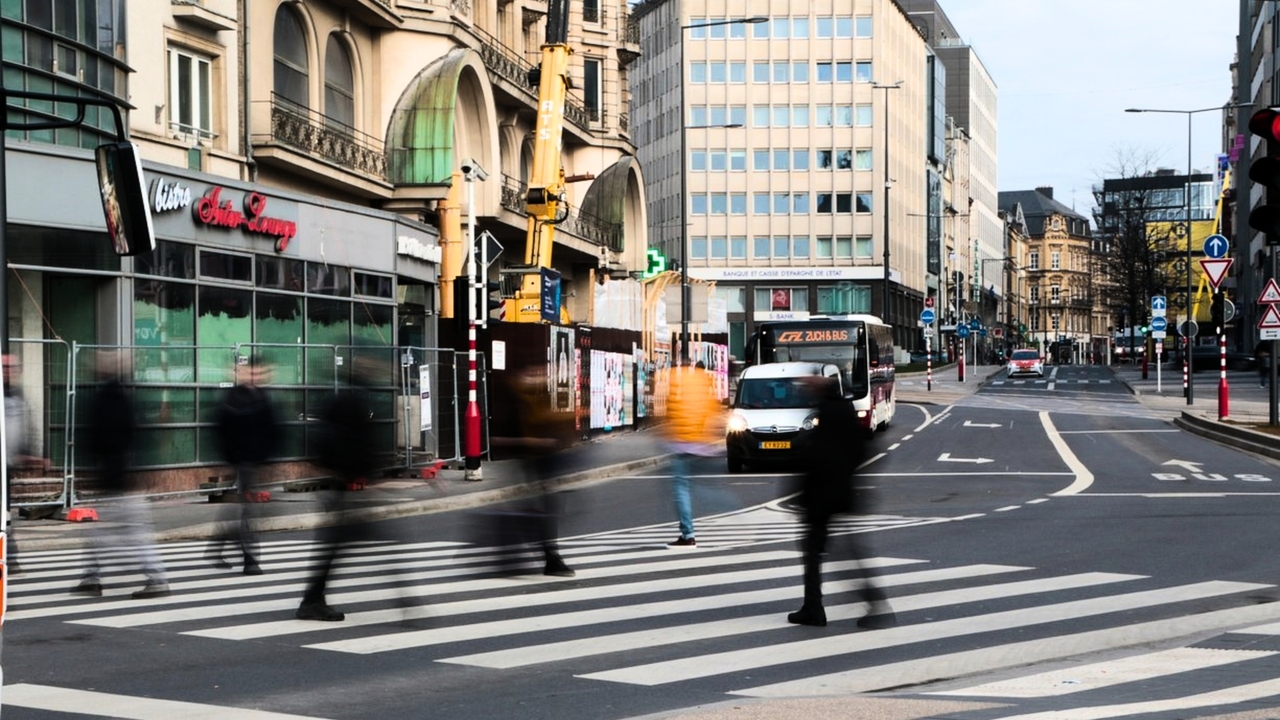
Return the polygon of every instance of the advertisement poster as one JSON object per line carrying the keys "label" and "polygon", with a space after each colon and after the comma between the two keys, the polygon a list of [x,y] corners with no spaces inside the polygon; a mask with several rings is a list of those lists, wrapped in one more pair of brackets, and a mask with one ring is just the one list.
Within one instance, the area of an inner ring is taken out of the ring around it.
{"label": "advertisement poster", "polygon": [[432,414],[430,391],[429,366],[424,364],[419,366],[420,410],[420,429],[423,431],[431,430],[433,413]]}
{"label": "advertisement poster", "polygon": [[550,368],[552,410],[556,412],[573,412],[576,402],[577,375],[575,371],[574,354],[574,331],[569,328],[554,326],[551,329],[550,345],[551,349]]}

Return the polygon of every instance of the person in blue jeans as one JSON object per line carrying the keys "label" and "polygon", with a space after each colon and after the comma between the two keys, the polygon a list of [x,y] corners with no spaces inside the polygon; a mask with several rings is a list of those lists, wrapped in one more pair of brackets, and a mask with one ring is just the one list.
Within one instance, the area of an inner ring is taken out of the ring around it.
{"label": "person in blue jeans", "polygon": [[718,451],[715,442],[723,443],[723,408],[715,397],[712,378],[703,362],[698,362],[695,367],[682,366],[672,369],[668,377],[667,417],[665,425],[666,447],[671,454],[673,498],[679,526],[679,537],[667,545],[674,547],[691,547],[697,545],[694,527],[690,486],[691,461],[694,457]]}

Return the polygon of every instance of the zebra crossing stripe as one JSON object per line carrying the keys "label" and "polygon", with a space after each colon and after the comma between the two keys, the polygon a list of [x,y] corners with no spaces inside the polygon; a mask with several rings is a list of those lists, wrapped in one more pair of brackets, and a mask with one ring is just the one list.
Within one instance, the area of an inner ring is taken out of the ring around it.
{"label": "zebra crossing stripe", "polygon": [[[388,576],[385,581],[399,585],[351,592],[328,593],[328,603],[337,606],[384,601],[392,601],[457,592],[493,590],[509,590],[515,580],[508,578],[481,578],[438,584],[408,584],[423,580],[445,579],[461,575],[491,573],[493,567],[478,566],[464,569],[450,568]],[[221,605],[203,605],[71,621],[80,624],[118,628],[207,619],[213,615],[233,618],[254,613],[278,612],[295,609],[301,596],[301,588],[270,588],[271,592],[287,593],[288,597]],[[687,555],[677,559],[645,563],[605,566],[592,571],[594,577],[616,577],[634,574],[679,571],[713,566],[794,560],[799,554],[795,551],[768,551],[727,557],[715,555]],[[225,597],[225,593],[212,592],[193,595],[176,595],[147,601],[129,601],[92,605],[91,609],[114,604],[122,608],[137,609],[157,600],[171,604],[217,601]],[[369,587],[371,581],[368,576],[328,583],[329,590],[341,586]],[[577,558],[575,562],[614,562],[617,556],[611,553],[593,558]],[[538,584],[555,584],[564,580],[538,577]],[[250,594],[260,598],[269,588],[250,588]],[[667,556],[673,554],[665,548],[657,552]]]}
{"label": "zebra crossing stripe", "polygon": [[[584,638],[441,659],[445,662],[502,669],[642,648],[658,647],[686,642],[753,633],[764,633],[789,629],[778,612],[756,616]],[[972,602],[1140,579],[1140,576],[1103,573],[1085,573],[1076,575],[966,588],[894,598],[894,608],[902,611],[942,607]],[[829,621],[850,620],[866,610],[863,602],[828,606],[827,615]],[[775,664],[768,656],[772,648],[787,648],[778,644],[747,653],[766,665]],[[877,576],[878,586],[892,587],[897,575]],[[842,635],[837,647],[843,649],[845,642],[856,642],[858,638]],[[937,627],[940,622],[920,627]],[[609,680],[614,677],[600,677]]]}
{"label": "zebra crossing stripe", "polygon": [[185,702],[30,684],[12,684],[3,687],[3,705],[70,714],[78,716],[107,717],[128,720],[172,720],[177,717],[186,720],[324,720],[318,717],[279,713],[250,709]]}
{"label": "zebra crossing stripe", "polygon": [[1044,624],[1129,610],[1266,589],[1273,586],[1251,583],[1207,581],[1188,585],[1073,601],[936,622],[902,626],[870,633],[830,635],[818,638],[759,646],[748,649],[695,656],[587,674],[580,677],[615,682],[651,686],[727,674],[908,644]]}
{"label": "zebra crossing stripe", "polygon": [[1083,665],[1075,665],[1046,672],[958,689],[928,693],[932,695],[1005,698],[1030,698],[1053,697],[1120,685],[1165,676],[1215,667],[1276,655],[1277,651],[1183,647],[1158,652],[1148,653]]}
{"label": "zebra crossing stripe", "polygon": [[[772,567],[703,575],[694,575],[596,587],[575,588],[514,596],[508,595],[403,608],[395,608],[348,613],[342,627],[373,625],[427,618],[508,610],[514,606],[523,608],[647,594],[772,580],[796,576],[795,566]],[[282,620],[194,631],[187,634],[224,639],[241,640],[338,629],[337,625],[318,626],[310,621]],[[376,652],[394,648],[390,647],[371,649],[358,648],[358,641],[331,647],[321,644],[311,646],[357,653]],[[866,562],[865,567],[885,567],[923,562],[893,558],[876,558]],[[370,640],[374,646],[380,641]],[[593,577],[602,577],[593,571]],[[384,642],[395,642],[387,638]]]}
{"label": "zebra crossing stripe", "polygon": [[[698,611],[795,599],[799,593],[793,586],[648,603],[562,613],[546,616],[494,621],[314,644],[306,647],[365,654],[557,629],[664,616],[678,616]],[[896,574],[890,577],[898,584],[933,582],[1026,570],[1030,568],[994,565],[983,565],[964,568],[948,568]],[[472,602],[454,603],[457,607],[431,607],[431,616],[476,612]],[[858,569],[863,564],[855,560],[827,563],[826,570],[832,573]],[[583,592],[583,598],[609,597],[607,587]],[[786,573],[769,572],[775,577],[797,574],[795,568],[773,568]],[[687,581],[677,587],[689,588]],[[578,594],[577,590],[558,594]],[[521,597],[519,605],[527,605]]]}
{"label": "zebra crossing stripe", "polygon": [[[1193,709],[1250,702],[1280,695],[1280,679],[1270,679],[1182,697],[1111,705],[1074,708],[1070,711],[1071,720],[1107,720],[1115,718],[1164,712],[1182,712]],[[1005,717],[1000,720],[1058,720],[1065,716],[1059,711],[1047,711]]]}

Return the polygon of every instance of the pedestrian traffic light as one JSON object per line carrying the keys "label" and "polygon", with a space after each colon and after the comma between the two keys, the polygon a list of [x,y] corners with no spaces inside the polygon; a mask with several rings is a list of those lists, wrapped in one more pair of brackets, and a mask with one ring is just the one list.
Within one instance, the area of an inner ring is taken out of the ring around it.
{"label": "pedestrian traffic light", "polygon": [[1214,292],[1212,298],[1210,308],[1211,324],[1220,329],[1224,324],[1224,294],[1220,292]]}
{"label": "pedestrian traffic light", "polygon": [[1263,142],[1264,156],[1251,162],[1248,178],[1265,188],[1265,197],[1261,205],[1250,208],[1248,225],[1254,229],[1266,234],[1266,245],[1280,245],[1280,108],[1268,108],[1259,110],[1252,115],[1248,125],[1250,133],[1261,138]]}
{"label": "pedestrian traffic light", "polygon": [[505,306],[505,302],[501,295],[499,282],[495,281],[486,281],[484,297],[485,306],[480,316],[482,324],[487,325],[491,321],[500,321],[504,319],[500,312],[494,317],[494,312],[499,310]]}

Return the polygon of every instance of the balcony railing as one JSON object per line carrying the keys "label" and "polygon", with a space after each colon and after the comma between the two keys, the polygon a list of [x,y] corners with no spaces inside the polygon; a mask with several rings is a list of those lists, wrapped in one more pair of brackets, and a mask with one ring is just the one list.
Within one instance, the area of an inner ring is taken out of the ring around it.
{"label": "balcony railing", "polygon": [[[557,226],[557,231],[572,235],[594,245],[601,246],[619,252],[623,250],[623,234],[621,225],[603,220],[589,213],[580,210],[575,213],[571,206],[568,218]],[[526,215],[526,205],[527,185],[514,177],[504,175],[503,180],[501,199],[502,206],[506,209],[522,215]]]}
{"label": "balcony railing", "polygon": [[351,127],[295,103],[272,93],[270,140],[352,172],[381,180],[387,180],[388,163],[381,139],[360,132]]}
{"label": "balcony railing", "polygon": [[[492,73],[514,85],[525,90],[532,105],[536,106],[537,88],[530,88],[528,73],[535,66],[526,61],[496,38],[479,28],[473,28],[472,32],[480,39],[479,53],[486,68]],[[564,118],[582,130],[588,130],[590,126],[590,118],[582,102],[571,96],[567,96],[564,105]]]}

